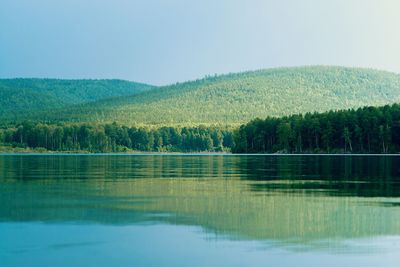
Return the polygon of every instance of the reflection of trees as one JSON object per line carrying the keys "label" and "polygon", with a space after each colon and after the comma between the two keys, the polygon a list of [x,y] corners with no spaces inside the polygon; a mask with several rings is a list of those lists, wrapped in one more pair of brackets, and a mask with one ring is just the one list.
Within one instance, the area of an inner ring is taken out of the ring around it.
{"label": "reflection of trees", "polygon": [[397,177],[393,166],[398,163],[396,158],[352,158],[274,157],[144,156],[140,157],[118,156],[65,156],[50,157],[0,157],[0,198],[2,205],[0,212],[0,221],[84,221],[115,224],[147,223],[153,221],[159,221],[176,224],[199,225],[211,231],[234,238],[267,239],[302,242],[334,238],[368,237],[379,235],[400,235],[400,211],[397,206],[398,200],[394,198],[370,198],[369,196],[393,196]]}
{"label": "reflection of trees", "polygon": [[[254,190],[260,191],[277,190],[293,191],[300,190],[307,190],[307,193],[317,193],[333,195],[368,197],[400,197],[400,171],[397,167],[400,163],[400,158],[396,157],[366,156],[263,156],[261,157],[249,157],[238,162],[238,169],[244,178],[248,180],[265,181],[253,186]],[[287,183],[288,180],[297,182]]]}

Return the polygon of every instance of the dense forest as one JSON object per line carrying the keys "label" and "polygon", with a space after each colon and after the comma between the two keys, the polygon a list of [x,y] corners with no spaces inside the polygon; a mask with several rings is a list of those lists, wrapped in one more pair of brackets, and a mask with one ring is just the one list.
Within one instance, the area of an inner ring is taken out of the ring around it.
{"label": "dense forest", "polygon": [[338,111],[331,111],[323,113],[307,113],[303,115],[294,115],[278,118],[269,117],[264,120],[256,119],[236,129],[204,126],[194,127],[168,127],[152,128],[123,126],[116,123],[106,124],[49,124],[26,122],[15,125],[3,125],[0,129],[0,142],[3,146],[3,150],[14,148],[20,148],[39,149],[51,151],[121,152],[147,151],[152,152],[219,152],[250,153],[400,153],[400,104],[381,107],[368,107]]}
{"label": "dense forest", "polygon": [[[78,103],[74,105],[62,106],[58,109],[53,106],[48,111],[48,104],[43,103],[41,111],[18,113],[0,120],[16,123],[26,120],[56,123],[62,122],[77,123],[95,123],[102,124],[116,122],[123,125],[193,127],[200,125],[231,125],[238,126],[255,118],[278,117],[311,112],[325,112],[331,110],[340,110],[365,106],[380,106],[400,102],[400,75],[388,72],[366,69],[316,66],[312,67],[280,68],[213,76],[209,76],[203,79],[144,90],[134,95],[127,96],[124,91],[121,97],[102,98],[95,102]],[[56,91],[60,92],[60,96],[70,91],[62,89],[62,82]],[[77,92],[85,91],[87,86],[79,86]],[[4,102],[11,101],[9,96],[0,98]],[[22,85],[14,84],[14,88],[26,88]],[[97,89],[87,95],[97,94]],[[20,97],[21,102],[29,98]],[[18,98],[17,95],[12,95],[12,99]],[[43,102],[51,99],[41,98]],[[39,92],[35,89],[31,92]]]}
{"label": "dense forest", "polygon": [[51,110],[62,108],[72,105],[87,103],[96,101],[107,98],[122,96],[132,95],[155,88],[153,86],[120,80],[72,80],[50,79],[0,79],[0,118],[10,120],[21,117],[36,111]]}
{"label": "dense forest", "polygon": [[[46,79],[0,79],[0,151],[30,150],[106,152],[152,151],[178,152],[229,151],[236,153],[388,153],[400,151],[400,113],[399,108],[400,96],[400,75],[388,72],[367,69],[316,66],[304,67],[271,69],[223,75],[208,76],[203,79],[159,87],[119,80],[68,80]],[[387,106],[379,108],[366,106]]]}
{"label": "dense forest", "polygon": [[232,131],[216,128],[197,127],[195,128],[182,128],[164,127],[156,129],[129,127],[119,125],[115,123],[102,125],[76,124],[45,124],[39,123],[25,122],[14,126],[3,126],[0,130],[0,144],[3,144],[3,150],[12,150],[14,148],[24,148],[35,149],[35,151],[59,151],[92,152],[96,153],[105,152],[127,152],[131,151],[168,152],[198,152],[202,151],[215,152],[221,152],[229,150],[233,147],[233,136]]}
{"label": "dense forest", "polygon": [[383,107],[366,107],[355,110],[333,111],[322,113],[308,113],[304,115],[295,115],[279,118],[256,119],[244,125],[242,125],[235,135],[235,145],[232,152],[241,153],[316,153],[322,152],[329,153],[396,153],[400,152],[400,104],[395,104],[391,106],[387,105]]}

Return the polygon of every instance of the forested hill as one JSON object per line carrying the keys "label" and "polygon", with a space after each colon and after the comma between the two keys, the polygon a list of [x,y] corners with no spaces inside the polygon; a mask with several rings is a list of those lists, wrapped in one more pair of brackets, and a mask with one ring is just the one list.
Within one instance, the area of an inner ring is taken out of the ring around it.
{"label": "forested hill", "polygon": [[19,113],[25,114],[37,110],[53,110],[56,108],[64,108],[69,105],[79,104],[91,102],[106,98],[121,96],[131,95],[151,89],[153,87],[148,85],[120,80],[70,80],[48,79],[0,79],[0,116],[5,117],[12,117]]}
{"label": "forested hill", "polygon": [[116,122],[126,125],[138,125],[145,124],[162,125],[237,124],[246,122],[257,117],[278,116],[318,111],[319,112],[368,106],[376,106],[400,102],[400,75],[388,72],[365,69],[314,66],[316,67],[303,67],[271,69],[210,77],[199,80],[161,87],[128,97],[114,98],[55,111],[37,114],[30,119],[36,120],[76,122]]}

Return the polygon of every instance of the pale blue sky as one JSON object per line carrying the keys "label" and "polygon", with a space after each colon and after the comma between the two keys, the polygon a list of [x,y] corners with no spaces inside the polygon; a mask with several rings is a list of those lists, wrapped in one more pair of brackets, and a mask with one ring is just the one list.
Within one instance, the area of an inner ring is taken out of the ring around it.
{"label": "pale blue sky", "polygon": [[164,84],[193,79],[209,74],[233,72],[283,66],[313,65],[317,64],[328,65],[362,66],[400,72],[400,1],[394,0],[185,0],[0,0],[0,77],[108,78],[119,78],[156,84]]}

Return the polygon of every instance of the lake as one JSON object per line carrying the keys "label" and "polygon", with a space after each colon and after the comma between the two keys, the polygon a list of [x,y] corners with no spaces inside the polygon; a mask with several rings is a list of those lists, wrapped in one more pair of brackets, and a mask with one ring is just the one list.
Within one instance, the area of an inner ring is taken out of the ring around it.
{"label": "lake", "polygon": [[0,155],[0,266],[136,266],[308,266],[398,266],[400,258],[400,156],[286,156],[260,155],[256,156],[216,155]]}

